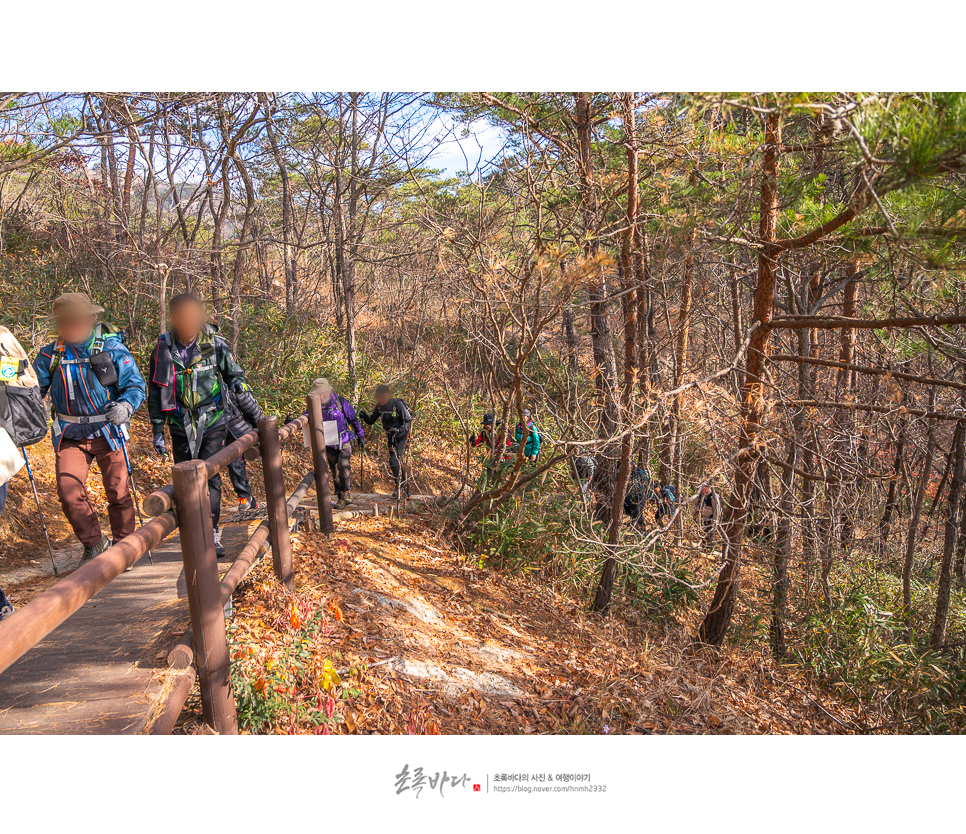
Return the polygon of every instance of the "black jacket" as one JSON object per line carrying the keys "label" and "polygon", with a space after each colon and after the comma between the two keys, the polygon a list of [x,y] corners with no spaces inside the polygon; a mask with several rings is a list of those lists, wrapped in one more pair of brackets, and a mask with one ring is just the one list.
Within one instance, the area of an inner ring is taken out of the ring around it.
{"label": "black jacket", "polygon": [[360,410],[357,415],[369,426],[373,425],[381,417],[383,428],[390,437],[394,435],[398,440],[408,435],[412,421],[412,416],[407,405],[402,399],[392,398],[385,406],[375,405],[371,413]]}
{"label": "black jacket", "polygon": [[229,438],[237,439],[257,427],[257,422],[263,415],[258,404],[247,385],[241,390],[234,390],[227,392],[225,399],[225,413]]}

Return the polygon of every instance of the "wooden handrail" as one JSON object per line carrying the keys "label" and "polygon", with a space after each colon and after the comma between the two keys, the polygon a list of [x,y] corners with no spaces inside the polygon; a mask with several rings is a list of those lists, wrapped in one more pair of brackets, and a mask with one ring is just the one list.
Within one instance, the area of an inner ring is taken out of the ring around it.
{"label": "wooden handrail", "polygon": [[[165,735],[171,733],[183,709],[195,678],[191,664],[193,660],[193,635],[190,628],[168,656],[168,666],[172,671],[179,672],[178,679],[168,692],[161,712],[147,731],[150,735]],[[246,545],[233,561],[231,566],[221,580],[222,602],[227,604],[234,592],[257,562],[269,536],[269,523],[263,520],[250,537]],[[315,473],[311,469],[303,478],[287,502],[287,518],[291,519],[314,481]]]}
{"label": "wooden handrail", "polygon": [[[223,605],[247,573],[268,538],[272,537],[276,575],[286,586],[293,587],[288,521],[314,480],[323,531],[332,533],[332,511],[325,458],[320,396],[308,397],[306,414],[279,429],[276,418],[262,418],[259,427],[230,444],[206,461],[186,461],[173,467],[174,482],[154,492],[144,502],[145,511],[156,517],[69,575],[0,623],[0,674],[8,668],[110,583],[180,526],[193,639],[203,648],[195,653],[206,721],[222,733],[236,732],[234,699],[230,688]],[[269,521],[259,526],[220,583],[218,569],[213,549],[206,480],[242,455],[251,460],[262,455],[267,485],[271,485]],[[280,444],[309,423],[314,465],[287,502],[280,485],[284,484]],[[194,675],[184,674],[171,695],[182,703],[172,717],[173,704],[170,697],[160,731],[173,727]],[[178,519],[176,505],[185,508]]]}
{"label": "wooden handrail", "polygon": [[[258,447],[258,430],[254,429],[232,443],[227,445],[215,455],[205,461],[208,471],[208,476],[211,477],[226,467],[241,455],[249,451],[254,449],[258,452],[253,459],[257,459],[260,454]],[[153,492],[144,499],[142,506],[146,516],[156,517],[174,508],[174,489],[172,484],[168,484]],[[279,437],[282,442],[302,428],[308,422],[308,415],[304,414],[279,430]]]}
{"label": "wooden handrail", "polygon": [[0,622],[0,674],[84,605],[97,593],[157,545],[178,526],[173,514],[167,513],[136,529],[133,533],[59,581],[39,596]]}

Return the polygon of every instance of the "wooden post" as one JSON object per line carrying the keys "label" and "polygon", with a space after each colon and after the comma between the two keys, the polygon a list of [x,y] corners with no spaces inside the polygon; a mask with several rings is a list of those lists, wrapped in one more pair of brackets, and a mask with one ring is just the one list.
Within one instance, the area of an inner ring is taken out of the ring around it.
{"label": "wooden post", "polygon": [[176,465],[173,470],[173,481],[190,614],[200,686],[204,720],[219,733],[226,735],[237,734],[236,708],[230,682],[230,665],[223,606],[214,541],[209,497],[207,468],[204,461],[192,460]]}
{"label": "wooden post", "polygon": [[281,451],[277,416],[267,416],[258,420],[258,427],[268,514],[269,538],[272,547],[274,572],[279,581],[290,591],[294,591],[294,578],[290,532],[286,502]]}
{"label": "wooden post", "polygon": [[317,498],[319,513],[320,525],[323,532],[330,536],[334,531],[334,526],[329,485],[328,466],[326,458],[321,398],[321,394],[310,394],[307,399],[307,409],[309,417],[309,430],[311,442],[313,465],[315,473]]}

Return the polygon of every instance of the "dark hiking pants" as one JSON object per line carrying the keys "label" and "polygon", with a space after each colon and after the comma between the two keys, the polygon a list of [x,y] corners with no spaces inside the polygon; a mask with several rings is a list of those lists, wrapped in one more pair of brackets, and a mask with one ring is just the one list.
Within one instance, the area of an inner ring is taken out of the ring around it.
{"label": "dark hiking pants", "polygon": [[351,491],[351,442],[338,447],[327,446],[325,451],[328,464],[331,473],[334,491],[339,495]]}
{"label": "dark hiking pants", "polygon": [[394,435],[390,435],[388,439],[389,457],[390,467],[397,484],[401,485],[406,478],[406,470],[403,462],[404,460],[409,437],[408,433],[402,436]]}
{"label": "dark hiking pants", "polygon": [[[250,483],[247,474],[246,460],[243,453],[227,467],[230,481],[233,489],[240,501],[246,501],[252,498],[252,492]],[[234,442],[237,438],[230,434],[226,436],[226,444]]]}
{"label": "dark hiking pants", "polygon": [[[198,451],[198,459],[205,460],[211,457],[224,447],[227,431],[225,421],[218,421],[214,425],[206,427]],[[171,425],[172,452],[176,463],[192,460],[192,455],[187,437],[179,428]],[[220,473],[208,479],[209,494],[213,526],[218,529],[220,518],[221,506],[222,484]]]}

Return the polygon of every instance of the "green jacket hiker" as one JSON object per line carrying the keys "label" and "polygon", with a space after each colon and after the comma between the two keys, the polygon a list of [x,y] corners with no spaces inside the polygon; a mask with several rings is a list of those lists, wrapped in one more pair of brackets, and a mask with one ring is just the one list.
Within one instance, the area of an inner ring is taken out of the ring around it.
{"label": "green jacket hiker", "polygon": [[172,431],[184,434],[188,439],[192,452],[196,455],[206,432],[223,420],[226,406],[223,387],[242,389],[246,383],[244,371],[234,358],[226,342],[212,325],[206,324],[198,338],[190,345],[181,345],[172,330],[161,336],[152,355],[148,391],[148,406],[154,435],[161,434],[166,423],[170,423]]}

